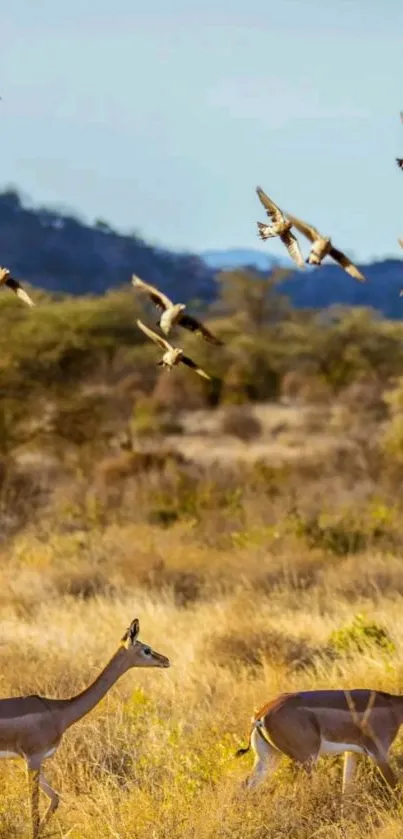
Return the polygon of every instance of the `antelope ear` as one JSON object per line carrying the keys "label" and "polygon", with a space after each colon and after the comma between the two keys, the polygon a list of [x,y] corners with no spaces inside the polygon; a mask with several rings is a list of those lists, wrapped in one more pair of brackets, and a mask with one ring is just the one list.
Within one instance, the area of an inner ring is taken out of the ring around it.
{"label": "antelope ear", "polygon": [[132,622],[128,631],[129,633],[129,638],[131,643],[134,643],[139,633],[139,621],[136,617]]}
{"label": "antelope ear", "polygon": [[133,644],[137,637],[139,633],[139,621],[136,617],[132,622],[130,626],[125,633],[122,639],[122,643],[124,643],[127,647]]}

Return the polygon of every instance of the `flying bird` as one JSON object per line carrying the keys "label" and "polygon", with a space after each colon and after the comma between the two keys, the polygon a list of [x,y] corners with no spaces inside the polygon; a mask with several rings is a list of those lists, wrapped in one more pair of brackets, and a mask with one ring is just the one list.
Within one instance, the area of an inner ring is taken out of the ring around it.
{"label": "flying bird", "polygon": [[268,215],[272,221],[272,225],[266,225],[257,221],[258,230],[258,234],[262,240],[274,237],[279,236],[291,257],[300,268],[304,268],[304,260],[297,239],[291,231],[292,224],[282,211],[267,195],[261,187],[257,187],[256,191],[259,198]]}
{"label": "flying bird", "polygon": [[313,226],[289,214],[288,217],[294,227],[311,241],[312,245],[309,255],[306,262],[313,265],[320,265],[327,254],[332,257],[349,275],[361,282],[365,282],[366,278],[344,253],[334,247],[331,241],[330,237],[325,237]]}
{"label": "flying bird", "polygon": [[218,346],[222,346],[223,342],[211,333],[206,326],[195,318],[189,315],[184,313],[186,306],[183,304],[175,304],[164,294],[155,287],[142,281],[138,276],[132,275],[132,285],[136,288],[146,293],[157,307],[162,310],[162,314],[157,324],[165,335],[168,336],[171,330],[176,324],[200,335],[207,341]]}
{"label": "flying bird", "polygon": [[[403,158],[396,158],[396,162],[399,168],[402,169],[403,169]],[[401,110],[400,115],[400,119],[403,124],[403,113]]]}
{"label": "flying bird", "polygon": [[[398,241],[399,244],[402,249],[403,247],[403,238],[399,238]],[[399,296],[402,297],[403,295],[403,289],[401,289],[399,293]]]}
{"label": "flying bird", "polygon": [[22,287],[20,283],[10,276],[10,272],[7,268],[0,267],[0,286],[4,285],[13,290],[16,295],[26,304],[31,307],[35,305],[32,300]]}
{"label": "flying bird", "polygon": [[141,320],[137,319],[137,324],[142,331],[146,335],[157,345],[164,350],[163,358],[158,362],[158,366],[162,366],[166,369],[171,370],[175,366],[182,363],[193,369],[197,374],[206,379],[211,380],[211,377],[195,363],[192,359],[185,355],[182,349],[174,347],[166,340],[145,325]]}

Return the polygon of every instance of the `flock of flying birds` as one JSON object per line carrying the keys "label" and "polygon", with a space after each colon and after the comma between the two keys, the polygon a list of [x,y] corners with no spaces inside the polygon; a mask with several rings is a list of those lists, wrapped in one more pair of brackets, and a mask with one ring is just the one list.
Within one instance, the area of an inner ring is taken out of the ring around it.
{"label": "flock of flying birds", "polygon": [[[270,224],[257,222],[258,234],[263,241],[278,236],[285,246],[291,258],[299,268],[304,269],[305,263],[298,240],[293,232],[293,228],[307,238],[311,244],[306,263],[311,265],[320,266],[326,256],[331,256],[352,278],[365,283],[366,278],[352,261],[341,251],[334,246],[330,238],[322,234],[312,225],[282,210],[264,191],[261,187],[257,187],[256,192],[270,220]],[[167,340],[172,329],[178,325],[197,334],[215,346],[222,346],[223,342],[217,337],[199,320],[185,312],[185,304],[175,303],[156,287],[145,282],[133,274],[131,283],[136,290],[146,294],[162,312],[157,324],[163,334],[155,332],[138,319],[137,324],[144,334],[154,342],[163,352],[162,358],[157,364],[170,371],[180,363],[185,364],[201,377],[209,380],[213,378],[179,348],[174,346]],[[9,287],[23,302],[32,307],[34,303],[18,281],[11,276],[9,270],[0,267],[0,284]],[[396,158],[398,166],[403,170],[403,158]],[[399,244],[403,249],[403,239],[398,239]],[[403,123],[403,111],[400,116]],[[403,296],[403,288],[399,294]]]}
{"label": "flock of flying birds", "polygon": [[[262,240],[279,237],[285,246],[291,258],[299,268],[303,269],[305,264],[301,249],[293,228],[307,238],[312,245],[305,263],[320,266],[326,256],[330,256],[352,277],[360,282],[366,282],[366,278],[348,256],[334,246],[330,237],[323,235],[312,225],[282,210],[264,191],[261,187],[257,187],[256,192],[270,220],[270,224],[257,222],[258,234]],[[179,325],[201,335],[204,339],[217,346],[222,345],[221,341],[209,331],[207,327],[193,317],[184,313],[185,304],[175,304],[156,288],[133,276],[132,283],[135,288],[148,294],[153,303],[163,311],[157,324],[166,337],[174,326]],[[172,346],[166,338],[147,327],[141,320],[137,320],[138,327],[165,352],[158,364],[170,370],[179,363],[187,365],[204,378],[211,379],[211,377],[180,349]],[[403,158],[396,158],[397,164],[403,171]],[[397,241],[403,249],[403,238]],[[403,111],[400,116],[403,123]],[[403,295],[402,289],[399,296]]]}
{"label": "flock of flying birds", "polygon": [[[313,226],[289,214],[284,213],[264,191],[261,187],[257,187],[256,192],[270,219],[270,224],[257,223],[259,237],[264,240],[278,236],[286,247],[290,256],[299,268],[304,268],[305,264],[299,243],[292,230],[293,227],[310,241],[311,247],[306,262],[312,265],[320,266],[324,258],[329,255],[348,273],[358,281],[365,282],[365,277],[346,255],[332,244],[330,237],[324,236]],[[173,346],[167,339],[172,329],[177,325],[189,329],[216,346],[221,346],[222,342],[208,330],[206,326],[195,318],[184,313],[185,305],[173,302],[164,294],[155,287],[144,282],[134,275],[132,281],[134,288],[147,294],[151,300],[162,312],[158,325],[163,335],[152,330],[141,321],[137,319],[137,325],[148,337],[164,351],[162,358],[157,364],[169,370],[180,363],[190,366],[198,375],[211,380],[211,376],[200,367],[179,348]]]}

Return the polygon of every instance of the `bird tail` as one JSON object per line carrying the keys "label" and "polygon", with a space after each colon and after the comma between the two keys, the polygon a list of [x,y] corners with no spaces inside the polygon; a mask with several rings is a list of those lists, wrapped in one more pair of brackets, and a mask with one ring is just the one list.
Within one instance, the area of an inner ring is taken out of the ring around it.
{"label": "bird tail", "polygon": [[261,222],[257,222],[258,232],[259,237],[264,240],[268,238],[272,238],[274,235],[270,230],[270,226],[262,223]]}

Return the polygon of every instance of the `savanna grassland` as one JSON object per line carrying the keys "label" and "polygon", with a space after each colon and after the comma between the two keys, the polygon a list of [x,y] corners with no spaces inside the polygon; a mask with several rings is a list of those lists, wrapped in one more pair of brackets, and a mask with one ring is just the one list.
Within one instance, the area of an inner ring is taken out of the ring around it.
{"label": "savanna grassland", "polygon": [[[171,670],[130,670],[91,714],[68,731],[56,756],[46,764],[46,775],[61,795],[60,808],[48,827],[48,836],[133,839],[281,839],[396,837],[402,833],[403,797],[387,794],[371,764],[361,761],[356,802],[340,821],[341,759],[322,759],[310,779],[285,759],[276,775],[254,792],[242,791],[241,782],[251,768],[251,755],[235,761],[233,752],[246,741],[252,711],[279,691],[326,687],[370,687],[403,693],[403,326],[358,309],[319,313],[293,311],[271,282],[238,274],[221,278],[220,298],[206,318],[226,343],[221,353],[185,335],[186,350],[218,378],[210,386],[185,369],[162,374],[155,366],[156,348],[145,344],[133,324],[140,311],[132,290],[76,300],[36,294],[37,308],[28,313],[5,292],[0,299],[0,695],[7,696],[39,692],[56,698],[75,694],[90,682],[110,658],[132,617],[140,617],[140,638],[171,658]],[[24,766],[17,762],[1,761],[0,837],[29,837],[29,810]],[[393,763],[403,778],[402,737],[395,743]]]}

